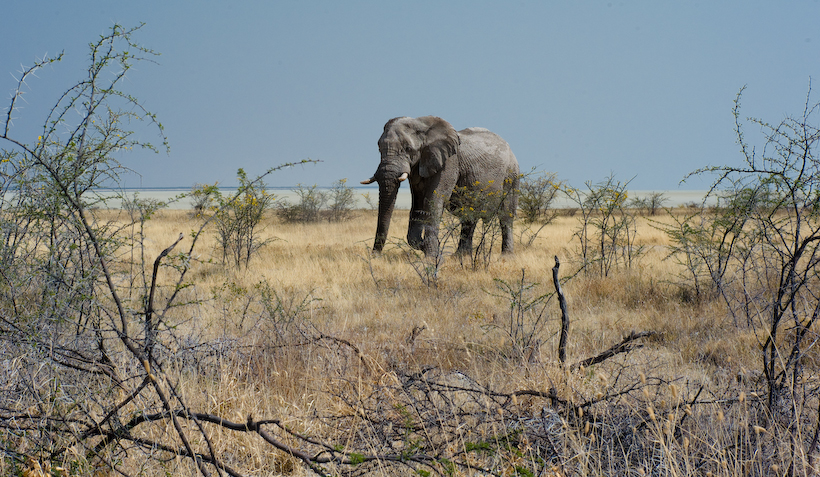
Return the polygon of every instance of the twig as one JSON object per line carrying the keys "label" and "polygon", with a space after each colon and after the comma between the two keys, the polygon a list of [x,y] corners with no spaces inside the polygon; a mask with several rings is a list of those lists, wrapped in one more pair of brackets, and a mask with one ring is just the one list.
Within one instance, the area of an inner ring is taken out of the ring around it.
{"label": "twig", "polygon": [[339,344],[345,345],[352,349],[362,363],[364,365],[371,371],[376,371],[373,364],[369,363],[366,355],[354,344],[347,340],[323,333],[317,330],[318,337],[317,341],[320,340],[327,340],[335,342]]}
{"label": "twig", "polygon": [[[820,422],[818,422],[810,445],[807,453],[808,457],[808,463],[810,468],[813,468],[814,464],[814,453],[817,448],[818,442],[818,438],[820,438]],[[818,416],[820,416],[820,404],[818,404]]]}

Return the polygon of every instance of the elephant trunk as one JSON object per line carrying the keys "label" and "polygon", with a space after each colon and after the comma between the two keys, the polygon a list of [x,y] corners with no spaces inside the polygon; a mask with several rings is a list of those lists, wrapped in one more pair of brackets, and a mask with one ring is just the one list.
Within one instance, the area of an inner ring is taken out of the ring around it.
{"label": "elephant trunk", "polygon": [[385,244],[398,192],[400,182],[397,180],[383,180],[379,182],[379,202],[377,227],[373,249],[376,252],[381,252]]}

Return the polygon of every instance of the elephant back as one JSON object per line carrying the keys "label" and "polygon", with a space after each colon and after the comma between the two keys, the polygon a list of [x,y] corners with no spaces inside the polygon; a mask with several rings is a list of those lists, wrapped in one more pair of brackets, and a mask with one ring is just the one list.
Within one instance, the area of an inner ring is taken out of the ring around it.
{"label": "elephant back", "polygon": [[[493,179],[496,183],[494,189],[499,190],[502,186],[503,179],[517,179],[519,172],[517,160],[508,143],[501,137],[485,128],[473,127],[459,131],[461,142],[459,154],[460,169],[459,186],[472,186],[477,182],[482,183]],[[496,180],[502,178],[501,182]]]}

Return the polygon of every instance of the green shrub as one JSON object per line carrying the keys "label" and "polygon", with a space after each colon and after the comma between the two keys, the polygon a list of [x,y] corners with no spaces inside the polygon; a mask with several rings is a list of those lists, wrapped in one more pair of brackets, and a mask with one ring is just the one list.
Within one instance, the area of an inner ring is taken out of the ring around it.
{"label": "green shrub", "polygon": [[330,189],[326,191],[319,190],[318,185],[308,186],[299,183],[292,191],[297,195],[297,202],[293,204],[286,200],[282,200],[277,203],[277,215],[283,221],[289,223],[313,223],[325,220],[329,222],[337,222],[350,219],[355,203],[355,193],[354,189],[346,185],[348,179],[341,179],[334,182]]}
{"label": "green shrub", "polygon": [[260,225],[266,211],[275,200],[275,196],[267,192],[266,185],[261,180],[253,181],[249,180],[244,170],[240,168],[237,172],[240,186],[236,194],[226,198],[214,185],[211,194],[216,204],[213,218],[216,229],[219,246],[222,252],[223,263],[230,261],[238,268],[243,265],[247,267],[253,254],[268,242],[260,239]]}

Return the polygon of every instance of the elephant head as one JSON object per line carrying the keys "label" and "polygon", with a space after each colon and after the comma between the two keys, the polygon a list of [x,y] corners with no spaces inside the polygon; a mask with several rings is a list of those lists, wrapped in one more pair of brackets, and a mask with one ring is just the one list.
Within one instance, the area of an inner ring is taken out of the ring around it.
{"label": "elephant head", "polygon": [[[443,201],[447,199],[454,188],[457,175],[458,134],[448,122],[438,117],[428,116],[416,118],[402,117],[392,119],[385,124],[383,133],[378,142],[381,161],[374,175],[361,184],[379,183],[379,202],[377,227],[373,250],[379,253],[384,247],[400,183],[409,178],[413,201],[407,237],[408,243],[415,248],[426,250],[437,243],[437,227],[441,214]],[[446,169],[453,170],[455,174],[448,174],[444,181],[442,176]],[[447,168],[448,161],[456,164]],[[437,189],[441,194],[433,194]]]}

